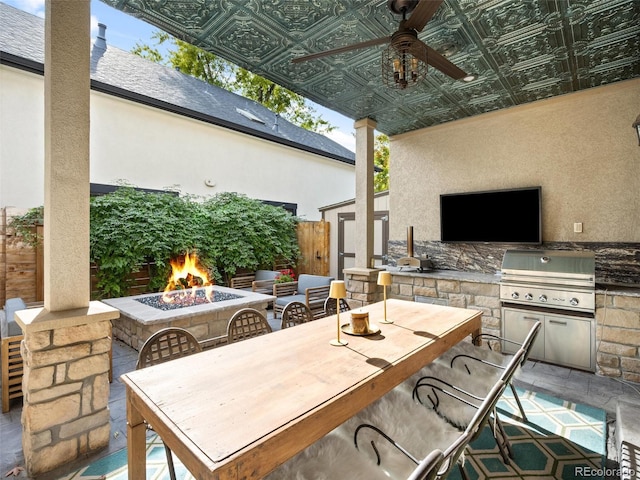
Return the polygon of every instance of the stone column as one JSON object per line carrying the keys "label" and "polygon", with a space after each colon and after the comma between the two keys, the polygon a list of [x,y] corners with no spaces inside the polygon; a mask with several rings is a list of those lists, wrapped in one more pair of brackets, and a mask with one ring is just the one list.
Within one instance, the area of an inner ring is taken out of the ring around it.
{"label": "stone column", "polygon": [[90,129],[90,1],[47,0],[45,6],[45,140],[44,271],[44,307],[51,312],[88,306],[90,297],[90,276],[89,263]]}
{"label": "stone column", "polygon": [[380,295],[378,291],[377,280],[378,269],[373,268],[374,242],[374,185],[373,181],[374,169],[374,131],[377,123],[371,119],[365,118],[355,122],[354,126],[356,131],[356,190],[355,213],[355,267],[343,270],[347,291],[349,304],[353,307],[357,307],[373,303],[379,299]]}
{"label": "stone column", "polygon": [[119,316],[119,311],[100,302],[91,302],[89,307],[52,313],[40,308],[23,310],[16,313],[17,320],[25,335],[21,348],[24,365],[23,387],[24,405],[22,414],[23,434],[22,442],[27,472],[32,476],[50,471],[84,455],[109,445],[110,425],[108,404],[111,337],[111,320]]}
{"label": "stone column", "polygon": [[371,268],[374,251],[374,185],[373,181],[374,171],[374,130],[377,124],[373,120],[365,118],[355,122],[354,126],[356,130],[356,190],[355,213],[355,267],[364,268]]}
{"label": "stone column", "polygon": [[109,443],[110,429],[108,404],[111,337],[111,320],[120,316],[117,310],[99,302],[90,302],[89,255],[89,217],[90,63],[90,1],[45,0],[45,155],[44,308],[23,310],[15,314],[24,334],[21,350],[24,365],[23,384],[22,439],[26,468],[30,478],[50,471],[87,453],[104,447]]}

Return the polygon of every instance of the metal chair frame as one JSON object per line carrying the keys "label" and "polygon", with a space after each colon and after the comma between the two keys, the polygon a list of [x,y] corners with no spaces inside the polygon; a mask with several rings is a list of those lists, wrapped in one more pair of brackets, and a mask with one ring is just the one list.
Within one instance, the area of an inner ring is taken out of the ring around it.
{"label": "metal chair frame", "polygon": [[[200,352],[202,351],[202,347],[194,336],[188,331],[184,329],[175,327],[170,327],[161,330],[150,336],[145,342],[139,352],[136,369],[139,369],[158,364]],[[168,465],[170,480],[176,480],[175,470],[171,450],[165,443],[164,446]],[[153,430],[152,426],[147,423],[147,428]]]}
{"label": "metal chair frame", "polygon": [[[429,387],[432,393],[427,395],[435,411],[442,415],[446,420],[447,414],[439,410],[440,402],[437,391],[444,394],[475,409],[479,409],[482,401],[484,402],[492,395],[493,388],[487,396],[483,397],[476,395],[450,383],[443,379],[432,376],[424,376],[417,381],[413,391],[413,397],[421,403],[424,403],[420,395],[420,388]],[[495,411],[495,406],[499,398],[495,398],[493,416],[487,420],[491,423],[491,430],[504,462],[507,466],[510,462],[510,458],[514,458],[514,453],[503,425]],[[504,384],[501,394],[511,382],[512,378],[525,355],[524,349],[520,349],[512,358],[501,377],[496,384]],[[454,390],[449,392],[446,388]]]}
{"label": "metal chair frame", "polygon": [[187,330],[175,327],[170,327],[158,331],[149,337],[145,342],[139,352],[136,369],[144,368],[153,365],[162,363],[195,353],[201,352],[202,348],[197,339]]}
{"label": "metal chair frame", "polygon": [[239,310],[233,314],[229,321],[227,329],[227,339],[228,343],[232,343],[243,340],[255,337],[272,332],[272,330],[264,315],[257,310],[250,308],[245,308]]}
{"label": "metal chair frame", "polygon": [[282,311],[281,324],[281,329],[296,326],[313,320],[314,318],[312,312],[307,306],[307,305],[301,302],[294,301],[287,304]]}
{"label": "metal chair frame", "polygon": [[[516,342],[505,338],[490,334],[481,334],[474,337],[472,342],[475,348],[481,348],[477,346],[478,340],[486,338],[502,341],[516,345],[519,345],[521,349],[525,351],[524,355],[519,365],[523,366],[530,354],[534,342],[542,326],[541,322],[537,321],[532,327],[522,343]],[[510,363],[506,365],[493,363],[484,359],[480,359],[470,353],[457,355],[451,359],[450,365],[453,369],[455,361],[460,358],[466,358],[490,366],[499,370],[505,370],[509,367]],[[518,394],[512,382],[513,381],[509,381],[509,386],[516,402],[522,418],[526,423],[527,417]],[[467,373],[471,374],[471,370],[466,362],[464,366]],[[488,346],[491,349],[490,343]]]}
{"label": "metal chair frame", "polygon": [[[354,432],[354,443],[358,449],[358,433],[364,429],[370,429],[377,433],[384,439],[418,466],[408,479],[430,479],[434,478],[441,479],[446,478],[453,466],[457,464],[463,479],[468,480],[468,476],[459,459],[468,444],[478,436],[482,428],[489,420],[491,414],[495,409],[498,400],[506,387],[506,383],[502,380],[498,380],[494,385],[487,396],[477,408],[476,413],[467,427],[455,441],[442,452],[442,456],[432,474],[421,469],[422,464],[403,447],[378,427],[367,423],[359,425]],[[371,445],[380,466],[381,459],[374,441],[370,441]],[[434,458],[428,459],[432,455],[437,455],[434,450],[422,461],[431,462]]]}
{"label": "metal chair frame", "polygon": [[[325,316],[329,316],[334,315],[338,312],[336,306],[337,300],[328,296],[324,303],[324,310]],[[340,310],[340,314],[351,310],[350,306],[345,299],[341,298],[339,300]]]}

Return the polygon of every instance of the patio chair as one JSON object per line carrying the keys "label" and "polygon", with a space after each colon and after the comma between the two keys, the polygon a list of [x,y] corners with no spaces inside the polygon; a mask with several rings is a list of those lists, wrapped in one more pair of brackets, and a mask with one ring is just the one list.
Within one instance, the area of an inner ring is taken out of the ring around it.
{"label": "patio chair", "polygon": [[[508,386],[524,355],[524,350],[520,349],[513,357],[501,377],[497,381],[480,376],[470,376],[464,372],[437,363],[433,363],[423,368],[419,374],[426,374],[418,379],[413,390],[413,397],[424,404],[425,395],[420,392],[427,390],[426,398],[430,401],[431,407],[448,422],[461,429],[468,427],[481,405],[491,394],[493,386],[498,383]],[[499,416],[495,413],[488,420],[491,424],[491,430],[504,462],[507,466],[513,456],[513,451]],[[404,387],[406,392],[406,383]]]}
{"label": "patio chair", "polygon": [[281,329],[291,327],[314,320],[313,315],[307,306],[301,302],[294,301],[286,305],[282,312]]}
{"label": "patio chair", "polygon": [[227,329],[227,339],[228,343],[232,343],[272,332],[272,330],[264,315],[255,309],[249,308],[245,308],[239,310],[233,314],[229,321]]}
{"label": "patio chair", "polygon": [[[336,303],[337,305],[337,299],[332,298],[328,296],[324,304],[324,310],[325,316],[335,315],[337,312]],[[347,302],[344,298],[340,298],[339,301],[340,309],[340,313],[348,312],[351,308]]]}
{"label": "patio chair", "polygon": [[[518,367],[523,366],[530,354],[534,343],[542,326],[541,322],[537,321],[532,327],[522,343],[517,342],[491,334],[481,334],[475,337],[472,343],[466,342],[461,342],[456,345],[439,357],[437,361],[447,363],[453,368],[463,369],[470,375],[479,375],[494,381],[501,377],[511,362],[513,355],[506,355],[492,350],[488,342],[489,347],[485,348],[475,345],[481,340],[493,340],[512,344],[525,351],[524,355]],[[525,412],[513,383],[509,380],[509,385],[523,420],[528,421]],[[513,372],[512,379],[517,372]]]}
{"label": "patio chair", "polygon": [[329,295],[330,285],[334,277],[306,274],[300,274],[297,281],[284,283],[275,283],[273,286],[273,295],[277,297],[274,302],[274,315],[277,319],[284,308],[289,302],[294,301],[304,302],[312,312],[315,319],[324,316],[324,302]]}
{"label": "patio chair", "polygon": [[23,396],[22,386],[23,366],[23,359],[20,350],[21,343],[24,337],[21,329],[15,320],[14,315],[16,311],[25,309],[27,306],[21,298],[11,298],[6,300],[5,307],[5,315],[0,317],[0,365],[2,389],[2,413],[6,413],[10,410],[11,400]]}
{"label": "patio chair", "polygon": [[[202,349],[196,338],[188,331],[184,329],[175,327],[170,327],[158,331],[147,339],[140,350],[136,366],[136,369],[139,369],[162,363],[196,353],[201,352]],[[165,443],[164,446],[168,465],[170,480],[176,480],[175,470],[171,450]],[[147,428],[153,429],[151,425],[147,424]]]}
{"label": "patio chair", "polygon": [[[323,437],[278,467],[266,476],[263,480],[298,480],[303,479],[326,480],[342,479],[357,480],[389,480],[383,470],[363,454],[354,448],[352,437],[344,435],[337,429]],[[422,479],[431,479],[428,477],[416,477]]]}
{"label": "patio chair", "polygon": [[[426,459],[435,450],[442,451],[443,459],[438,466],[435,478],[445,478],[457,463],[462,478],[467,476],[460,459],[468,443],[475,439],[487,421],[506,385],[504,382],[497,382],[477,409],[467,428],[462,433],[440,417],[434,410],[428,409],[417,403],[401,389],[396,388],[348,421],[346,429],[358,425],[353,431],[354,442],[359,449],[367,445],[372,447],[366,449],[380,467],[392,478],[425,478],[418,475],[421,464],[420,458]],[[422,452],[428,452],[425,457]]]}

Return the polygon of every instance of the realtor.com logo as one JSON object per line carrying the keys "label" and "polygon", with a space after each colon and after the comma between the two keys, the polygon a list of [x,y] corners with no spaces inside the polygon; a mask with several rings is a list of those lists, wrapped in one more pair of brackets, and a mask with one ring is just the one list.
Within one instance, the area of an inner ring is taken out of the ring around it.
{"label": "realtor.com logo", "polygon": [[601,478],[605,477],[610,478],[612,477],[617,478],[631,478],[640,477],[639,473],[635,470],[625,467],[615,469],[607,468],[597,469],[589,467],[577,466],[574,470],[575,477],[597,477]]}

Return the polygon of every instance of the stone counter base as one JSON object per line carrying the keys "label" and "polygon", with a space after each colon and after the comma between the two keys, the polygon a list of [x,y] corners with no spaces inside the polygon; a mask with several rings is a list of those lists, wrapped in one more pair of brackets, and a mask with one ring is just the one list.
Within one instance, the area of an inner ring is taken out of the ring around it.
{"label": "stone counter base", "polygon": [[[619,377],[623,380],[640,383],[640,295],[637,290],[613,290],[608,292],[596,291],[596,373],[604,376]],[[393,283],[388,289],[388,297],[479,310],[483,312],[483,332],[500,336],[502,329],[502,315],[498,280],[487,281],[488,275],[477,275],[479,281],[473,281],[473,274],[462,275],[460,279],[454,278],[442,278],[443,272],[425,273],[392,272]],[[493,348],[500,350],[499,344]],[[456,277],[452,272],[449,277]],[[372,288],[370,282],[367,287]]]}

